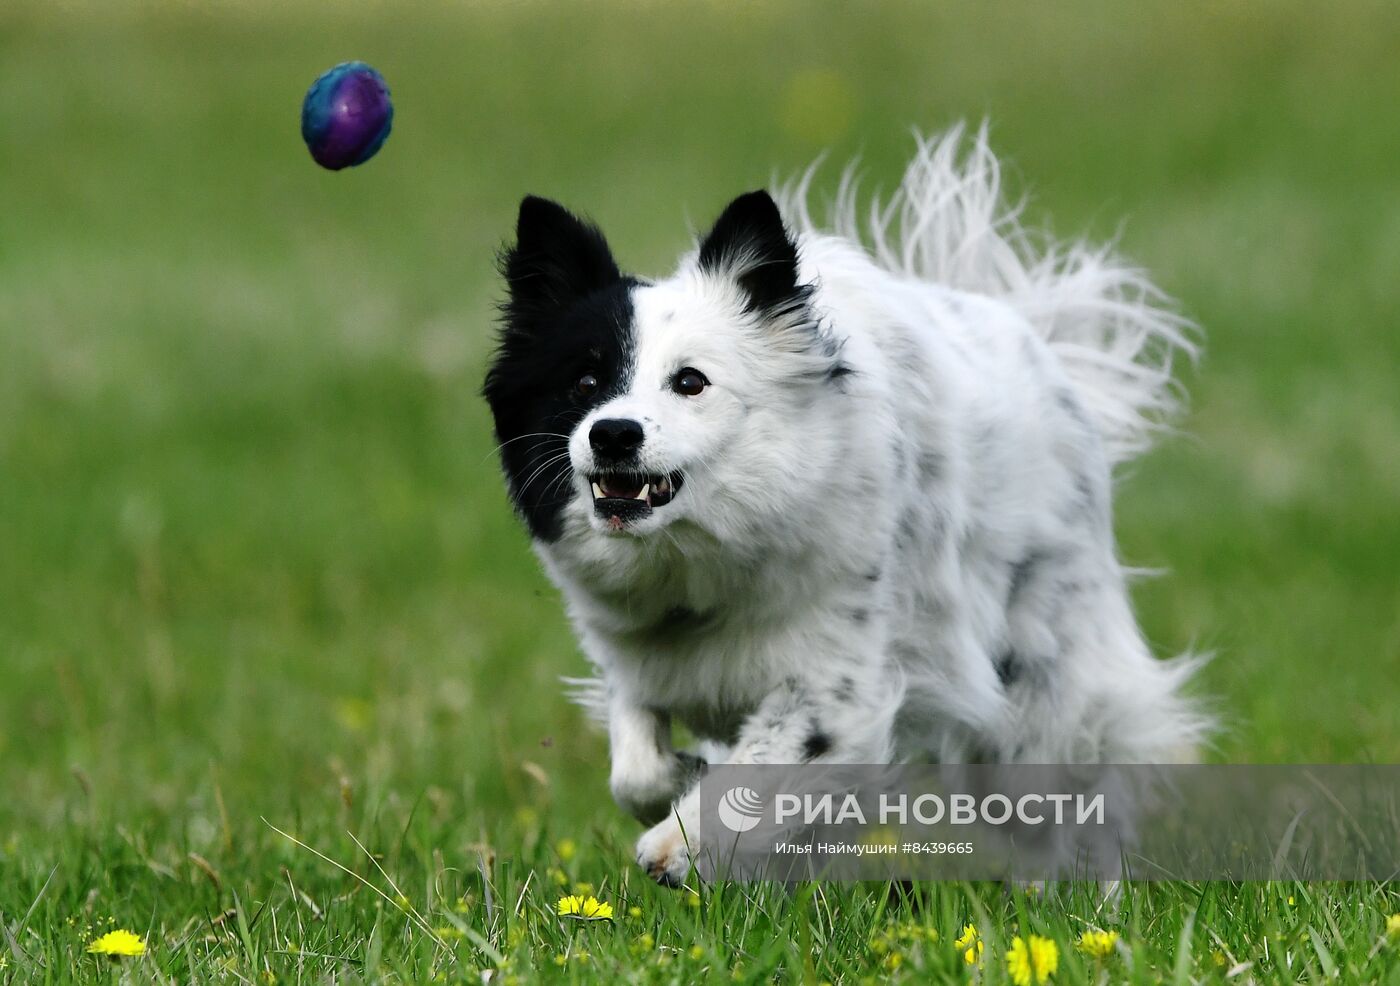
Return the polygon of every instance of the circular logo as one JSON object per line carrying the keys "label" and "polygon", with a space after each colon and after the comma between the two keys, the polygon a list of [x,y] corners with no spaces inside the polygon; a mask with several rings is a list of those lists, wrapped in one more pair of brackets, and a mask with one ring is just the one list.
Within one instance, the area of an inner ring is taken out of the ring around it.
{"label": "circular logo", "polygon": [[763,809],[763,800],[757,792],[748,787],[738,786],[728,790],[719,801],[717,809],[721,822],[732,831],[738,833],[746,832],[757,826],[762,819]]}

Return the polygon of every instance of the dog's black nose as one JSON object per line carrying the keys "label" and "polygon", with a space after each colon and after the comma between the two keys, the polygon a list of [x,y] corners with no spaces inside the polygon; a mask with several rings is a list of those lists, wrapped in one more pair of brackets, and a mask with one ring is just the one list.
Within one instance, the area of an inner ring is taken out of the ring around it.
{"label": "dog's black nose", "polygon": [[644,432],[640,423],[633,419],[600,419],[593,424],[589,434],[590,445],[596,457],[601,461],[619,461],[631,456],[644,441]]}

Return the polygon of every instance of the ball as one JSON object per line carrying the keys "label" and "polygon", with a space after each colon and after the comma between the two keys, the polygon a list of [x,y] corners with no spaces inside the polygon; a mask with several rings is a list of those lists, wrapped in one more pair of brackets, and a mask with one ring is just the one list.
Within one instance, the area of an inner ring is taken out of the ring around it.
{"label": "ball", "polygon": [[338,170],[363,164],[376,154],[390,133],[393,116],[393,108],[388,87],[381,75],[366,63],[354,61],[337,65],[318,77],[307,92],[302,109],[302,136],[314,160],[325,169]]}

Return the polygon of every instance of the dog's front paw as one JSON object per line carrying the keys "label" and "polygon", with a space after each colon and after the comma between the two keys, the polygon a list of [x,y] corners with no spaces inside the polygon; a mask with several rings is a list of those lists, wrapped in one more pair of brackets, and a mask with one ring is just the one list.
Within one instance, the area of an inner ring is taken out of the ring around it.
{"label": "dog's front paw", "polygon": [[682,886],[691,868],[691,859],[687,844],[687,836],[675,812],[643,834],[637,843],[636,852],[637,862],[651,878],[663,885],[675,888]]}
{"label": "dog's front paw", "polygon": [[681,795],[704,770],[704,761],[692,754],[681,752],[651,764],[641,765],[625,763],[615,765],[610,782],[611,792],[618,806],[645,824],[656,824],[671,813],[673,801]]}

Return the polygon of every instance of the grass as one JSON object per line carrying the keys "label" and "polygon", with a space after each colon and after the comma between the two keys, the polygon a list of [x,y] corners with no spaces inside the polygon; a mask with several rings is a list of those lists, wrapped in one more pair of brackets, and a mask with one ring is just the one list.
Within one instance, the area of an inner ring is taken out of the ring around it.
{"label": "grass", "polygon": [[[697,896],[653,889],[629,863],[635,828],[606,803],[606,745],[564,701],[557,679],[583,662],[502,495],[477,386],[490,339],[493,256],[523,192],[548,193],[593,214],[633,269],[660,271],[731,195],[802,167],[826,146],[838,160],[860,153],[871,184],[891,184],[908,149],[907,129],[988,115],[1014,173],[1061,233],[1112,236],[1155,273],[1209,333],[1186,430],[1120,484],[1119,534],[1130,561],[1171,570],[1137,592],[1144,623],[1164,654],[1200,645],[1220,653],[1201,683],[1227,717],[1217,760],[1394,762],[1400,755],[1399,405],[1400,193],[1397,189],[1400,12],[1367,3],[1242,5],[748,6],[343,5],[333,16],[304,2],[10,2],[0,9],[0,923],[0,982],[482,981],[551,981],[964,981],[969,973],[951,941],[969,920],[985,935],[983,981],[1005,981],[1008,938],[1043,933],[1060,944],[1059,982],[1217,982],[1243,962],[1252,981],[1397,982],[1397,943],[1383,944],[1385,916],[1400,909],[1393,885],[1134,885],[1116,915],[1076,887],[1031,897],[987,887],[931,886],[917,909],[876,887],[704,887]],[[395,89],[396,131],[379,159],[349,175],[318,172],[296,138],[298,99],[320,69],[353,56],[378,66]],[[115,925],[146,935],[148,956],[118,967],[83,954],[94,931]],[[581,882],[617,908],[613,923],[566,923],[552,914],[554,899]],[[1080,931],[1117,928],[1125,950],[1097,968],[1071,948]],[[384,895],[274,831],[273,825],[348,868]]]}

